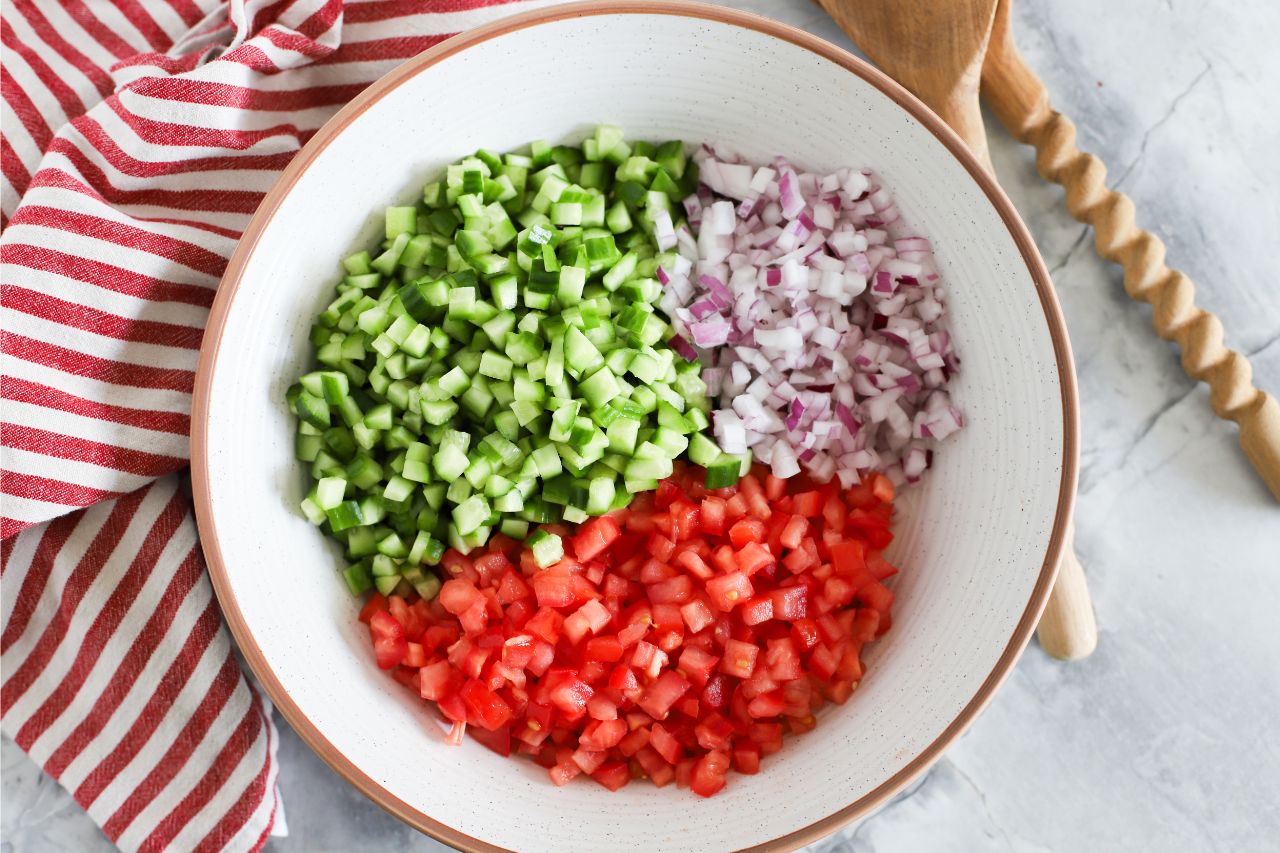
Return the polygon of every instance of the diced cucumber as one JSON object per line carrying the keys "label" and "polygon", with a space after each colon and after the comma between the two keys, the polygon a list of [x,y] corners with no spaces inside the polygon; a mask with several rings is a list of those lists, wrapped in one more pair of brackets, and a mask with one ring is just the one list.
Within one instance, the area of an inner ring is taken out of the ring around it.
{"label": "diced cucumber", "polygon": [[742,475],[742,456],[722,453],[716,460],[706,466],[705,486],[709,489],[716,489],[736,485]]}
{"label": "diced cucumber", "polygon": [[526,542],[538,566],[545,569],[559,562],[564,556],[564,548],[561,536],[539,529]]}
{"label": "diced cucumber", "polygon": [[[679,199],[693,181],[682,143],[626,142],[619,128],[605,125],[579,146],[534,143],[526,155],[480,150],[456,163],[423,188],[420,204],[385,207],[382,244],[344,258],[338,292],[317,318],[310,337],[318,366],[287,391],[287,402],[299,421],[294,451],[315,479],[301,511],[344,543],[349,563],[342,573],[350,590],[434,596],[440,580],[422,566],[439,561],[447,544],[465,553],[483,545],[493,530],[524,538],[536,524],[581,521],[626,505],[634,491],[653,489],[683,455],[708,468],[708,482],[736,479],[749,461],[725,456],[707,435],[709,402],[698,364],[685,363],[666,342],[672,331],[657,305],[663,290],[657,279],[659,266],[674,270],[675,253],[659,253],[652,237],[656,212],[665,210],[679,227]],[[534,533],[545,558],[563,545]]]}

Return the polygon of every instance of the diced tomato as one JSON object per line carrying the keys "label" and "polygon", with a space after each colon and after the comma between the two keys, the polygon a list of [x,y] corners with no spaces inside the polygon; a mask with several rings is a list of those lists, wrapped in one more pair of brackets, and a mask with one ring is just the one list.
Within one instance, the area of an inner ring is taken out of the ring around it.
{"label": "diced tomato", "polygon": [[448,576],[465,580],[474,585],[479,582],[480,578],[470,559],[451,548],[443,556],[441,564]]}
{"label": "diced tomato", "polygon": [[419,671],[419,687],[422,698],[438,701],[454,691],[461,682],[461,676],[450,664],[447,660],[441,660],[423,667]]}
{"label": "diced tomato", "polygon": [[708,566],[702,556],[691,550],[685,550],[676,555],[675,562],[682,567],[694,577],[704,581],[713,577],[714,573],[710,566]]}
{"label": "diced tomato", "polygon": [[811,671],[824,681],[829,681],[834,675],[840,660],[833,650],[825,645],[818,645],[812,652],[809,663]]}
{"label": "diced tomato", "polygon": [[393,594],[387,597],[387,608],[391,615],[403,626],[405,626],[408,618],[408,605],[403,597]]}
{"label": "diced tomato", "polygon": [[696,687],[700,688],[705,685],[719,662],[719,658],[703,649],[697,647],[688,646],[681,653],[677,664],[678,670]]}
{"label": "diced tomato", "polygon": [[479,725],[491,732],[510,721],[512,713],[511,709],[502,698],[498,696],[477,680],[469,680],[462,687],[460,693],[468,711],[467,720],[468,724]]}
{"label": "diced tomato", "polygon": [[762,723],[758,722],[751,725],[748,733],[749,739],[759,746],[762,755],[772,754],[782,747],[783,726],[778,723]]}
{"label": "diced tomato", "polygon": [[701,694],[701,701],[707,707],[714,709],[724,708],[728,701],[728,679],[723,675],[716,674],[710,677]]}
{"label": "diced tomato", "polygon": [[712,796],[724,787],[730,763],[729,755],[725,752],[720,750],[714,750],[709,752],[696,762],[690,784],[694,793],[704,797]]}
{"label": "diced tomato", "polygon": [[704,532],[715,535],[721,534],[725,530],[726,510],[726,504],[724,499],[712,496],[706,498],[702,501],[700,517],[701,525]]}
{"label": "diced tomato", "polygon": [[693,758],[682,759],[678,765],[676,765],[675,776],[677,787],[682,788],[689,788],[691,784],[694,769],[696,762]]}
{"label": "diced tomato", "polygon": [[738,568],[749,577],[776,564],[776,559],[766,546],[758,542],[749,542],[738,550],[735,555],[735,561]]}
{"label": "diced tomato", "polygon": [[647,551],[654,559],[662,563],[666,563],[671,559],[675,552],[675,543],[670,539],[658,533],[654,533],[649,539],[647,545]]}
{"label": "diced tomato", "polygon": [[849,680],[838,680],[830,685],[827,692],[828,697],[836,704],[843,704],[852,694],[854,686]]}
{"label": "diced tomato", "polygon": [[676,500],[685,496],[680,489],[671,479],[661,481],[654,497],[654,505],[656,509],[666,509]]}
{"label": "diced tomato", "polygon": [[760,768],[760,753],[758,749],[747,747],[733,750],[733,766],[736,771],[745,775],[753,775],[758,773]]}
{"label": "diced tomato", "polygon": [[649,743],[658,754],[670,764],[676,764],[683,755],[683,749],[678,740],[660,723],[654,723],[650,730]]}
{"label": "diced tomato", "polygon": [[612,618],[608,611],[599,600],[593,599],[588,601],[570,616],[565,619],[563,628],[565,637],[573,644],[577,644],[589,633],[596,633],[608,625]]}
{"label": "diced tomato", "polygon": [[787,717],[789,730],[794,734],[801,734],[816,728],[816,718],[811,714],[798,715]]}
{"label": "diced tomato", "polygon": [[647,687],[636,701],[636,705],[656,720],[664,720],[673,704],[690,689],[690,683],[675,671],[668,670],[661,673],[654,682]]}
{"label": "diced tomato", "polygon": [[438,594],[438,598],[444,608],[450,613],[457,615],[464,613],[478,603],[483,604],[485,599],[474,584],[467,580],[460,578],[452,578],[444,582]]}
{"label": "diced tomato", "polygon": [[788,549],[794,549],[799,547],[801,542],[808,534],[810,525],[807,519],[801,515],[794,515],[789,517],[780,533],[779,542]]}
{"label": "diced tomato", "polygon": [[629,648],[641,640],[648,632],[652,626],[652,617],[651,610],[647,607],[642,607],[633,612],[626,625],[618,631],[618,639],[624,648]]}
{"label": "diced tomato", "polygon": [[593,720],[618,720],[618,712],[616,703],[602,692],[597,692],[588,700],[587,711]]}
{"label": "diced tomato", "polygon": [[382,669],[389,669],[402,663],[408,650],[404,627],[387,610],[377,610],[371,616],[369,624],[378,666]]}
{"label": "diced tomato", "polygon": [[725,643],[725,649],[720,666],[721,672],[734,677],[744,679],[748,678],[753,674],[760,649],[753,644],[736,640],[730,640]]}
{"label": "diced tomato", "polygon": [[575,715],[580,715],[585,712],[587,703],[594,693],[590,685],[578,678],[576,673],[569,671],[561,671],[558,677],[554,674],[548,678],[551,688],[548,695],[550,702],[566,714]]}
{"label": "diced tomato", "polygon": [[672,539],[678,542],[682,542],[696,534],[700,527],[700,509],[698,505],[682,499],[673,503],[670,508],[670,513],[672,524]]}
{"label": "diced tomato", "polygon": [[650,584],[647,588],[647,595],[652,604],[681,604],[690,600],[693,594],[694,588],[693,579],[686,575],[678,575],[665,580]]}
{"label": "diced tomato", "polygon": [[745,625],[752,626],[759,625],[774,618],[773,601],[772,597],[767,594],[755,597],[743,605],[740,615]]}
{"label": "diced tomato", "polygon": [[549,768],[549,774],[552,782],[557,786],[562,786],[567,784],[581,772],[575,765],[571,766],[555,764]]}
{"label": "diced tomato", "polygon": [[534,576],[532,580],[535,596],[540,607],[568,607],[576,601],[576,593],[574,581],[574,576],[551,569]]}
{"label": "diced tomato", "polygon": [[683,619],[691,633],[698,633],[714,622],[715,616],[703,600],[698,599],[683,605],[680,610]]}
{"label": "diced tomato", "polygon": [[499,551],[486,553],[475,558],[473,565],[483,585],[490,586],[509,569],[511,569],[511,564],[505,555]]}
{"label": "diced tomato", "polygon": [[518,542],[500,535],[467,557],[448,550],[439,570],[446,580],[434,601],[371,594],[359,617],[369,624],[377,661],[454,723],[447,740],[456,744],[468,728],[480,743],[504,756],[515,750],[536,759],[559,785],[585,774],[611,790],[643,776],[660,786],[675,782],[707,797],[722,788],[730,766],[743,774],[758,773],[761,757],[781,749],[783,732],[808,732],[823,702],[847,702],[863,674],[862,647],[890,629],[893,594],[882,582],[898,571],[880,553],[891,540],[893,483],[877,475],[847,491],[800,476],[783,482],[759,468],[735,487],[707,491],[698,468],[681,467],[653,493],[637,495],[628,509],[590,520],[572,532],[564,525],[543,526],[568,540],[565,559],[544,570]]}
{"label": "diced tomato", "polygon": [[654,644],[660,649],[668,655],[668,659],[673,652],[680,648],[683,642],[683,633],[681,630],[664,629],[660,630],[656,630],[652,638]]}
{"label": "diced tomato", "polygon": [[754,718],[772,718],[782,713],[785,705],[781,691],[773,691],[761,694],[752,699],[748,706],[748,713]]}
{"label": "diced tomato", "polygon": [[678,605],[670,603],[653,603],[650,610],[653,627],[658,631],[677,631],[683,633],[684,622]]}
{"label": "diced tomato", "polygon": [[602,588],[602,592],[605,597],[618,598],[622,598],[626,596],[630,589],[630,584],[624,577],[614,574],[608,574],[603,579]]}
{"label": "diced tomato", "polygon": [[674,768],[655,750],[647,745],[636,749],[633,753],[636,761],[655,784],[660,787],[674,779]]}
{"label": "diced tomato", "polygon": [[594,559],[599,556],[623,534],[617,522],[605,515],[592,519],[580,527],[573,538],[573,553],[583,562]]}
{"label": "diced tomato", "polygon": [[386,610],[388,607],[387,598],[380,593],[375,591],[370,596],[360,611],[358,618],[361,623],[368,624],[371,620],[373,614],[379,611]]}
{"label": "diced tomato", "polygon": [[742,549],[748,544],[761,542],[765,537],[766,530],[765,526],[759,519],[749,517],[740,520],[733,524],[729,531],[729,539],[735,549]]}
{"label": "diced tomato", "polygon": [[641,641],[637,643],[631,659],[631,665],[646,673],[650,679],[656,678],[669,658],[667,654],[656,646],[645,641]]}
{"label": "diced tomato", "polygon": [[505,757],[511,754],[511,728],[504,725],[492,731],[479,727],[474,727],[470,730],[472,738],[496,753]]}
{"label": "diced tomato", "polygon": [[629,731],[625,720],[615,719],[595,719],[590,723],[579,737],[579,743],[582,748],[603,752],[617,745]]}
{"label": "diced tomato", "polygon": [[881,612],[871,608],[861,608],[856,611],[851,636],[857,643],[868,643],[876,638],[881,619]]}
{"label": "diced tomato", "polygon": [[[499,580],[497,589],[499,600],[503,605],[508,605],[532,595],[532,590],[522,577],[508,563]],[[505,556],[497,555],[505,561]]]}
{"label": "diced tomato", "polygon": [[745,574],[739,571],[734,571],[727,574],[713,578],[706,583],[707,592],[713,605],[722,612],[729,612],[736,606],[743,603],[751,598],[754,592],[751,582]]}
{"label": "diced tomato", "polygon": [[811,537],[806,537],[801,542],[800,547],[791,551],[782,561],[784,567],[793,574],[800,574],[814,567],[820,563],[814,541]]}
{"label": "diced tomato", "polygon": [[769,501],[776,502],[784,496],[787,486],[787,481],[769,474],[765,478],[765,494]]}
{"label": "diced tomato", "polygon": [[458,641],[458,629],[456,625],[432,625],[422,633],[422,648],[429,652],[451,646]]}
{"label": "diced tomato", "polygon": [[407,642],[405,654],[402,663],[405,667],[418,668],[426,665],[427,661],[425,650],[420,644],[412,642]]}
{"label": "diced tomato", "polygon": [[895,490],[892,482],[883,474],[877,473],[872,476],[871,481],[872,493],[876,499],[885,504],[890,503],[895,499]]}
{"label": "diced tomato", "polygon": [[773,605],[773,618],[793,622],[806,618],[808,607],[808,587],[803,584],[774,590],[770,594]]}
{"label": "diced tomato", "polygon": [[857,599],[878,611],[888,613],[892,605],[894,598],[893,592],[879,582],[873,582],[857,590]]}
{"label": "diced tomato", "polygon": [[624,692],[624,694],[630,691],[638,690],[640,685],[634,670],[625,665],[618,665],[611,673],[608,682],[608,686],[612,689]]}
{"label": "diced tomato", "polygon": [[641,726],[630,731],[618,744],[619,751],[626,757],[630,757],[647,748],[650,741],[650,731],[648,727]]}
{"label": "diced tomato", "polygon": [[611,791],[616,791],[628,784],[631,778],[629,769],[625,761],[614,761],[603,765],[590,775],[592,779]]}
{"label": "diced tomato", "polygon": [[800,655],[795,643],[791,637],[769,640],[765,658],[765,663],[771,677],[777,681],[786,681],[800,678],[803,673],[801,665]]}
{"label": "diced tomato", "polygon": [[866,569],[865,547],[862,542],[849,538],[829,547],[833,565],[837,572],[847,575],[858,575]]}
{"label": "diced tomato", "polygon": [[553,645],[558,642],[562,632],[564,617],[553,609],[546,607],[541,607],[525,625],[526,631],[539,637],[548,643]]}
{"label": "diced tomato", "polygon": [[693,730],[698,743],[703,749],[728,749],[731,745],[736,730],[733,724],[724,716],[714,711],[705,716]]}
{"label": "diced tomato", "polygon": [[766,666],[761,665],[756,667],[751,678],[741,684],[735,695],[747,700],[751,700],[762,694],[770,692],[779,688],[779,683],[773,679]]}
{"label": "diced tomato", "polygon": [[584,654],[584,660],[612,663],[619,661],[623,655],[623,647],[616,636],[604,636],[602,637],[595,637],[587,641]]}
{"label": "diced tomato", "polygon": [[511,667],[519,669],[526,667],[533,658],[534,650],[534,639],[531,635],[521,634],[510,638],[504,641],[501,653],[501,659],[503,663]]}

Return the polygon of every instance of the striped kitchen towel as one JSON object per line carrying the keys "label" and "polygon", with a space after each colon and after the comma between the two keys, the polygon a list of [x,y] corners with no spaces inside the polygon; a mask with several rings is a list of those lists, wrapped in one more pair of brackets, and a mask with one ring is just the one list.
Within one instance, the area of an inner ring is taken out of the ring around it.
{"label": "striped kitchen towel", "polygon": [[456,32],[551,0],[6,0],[3,6],[0,150],[0,520],[3,621],[0,627],[0,710],[4,730],[66,789],[122,850],[259,850],[270,833],[277,810],[275,740],[270,704],[241,673],[204,569],[186,484],[190,401],[202,330],[220,275],[247,221],[281,169],[336,109],[393,66]]}

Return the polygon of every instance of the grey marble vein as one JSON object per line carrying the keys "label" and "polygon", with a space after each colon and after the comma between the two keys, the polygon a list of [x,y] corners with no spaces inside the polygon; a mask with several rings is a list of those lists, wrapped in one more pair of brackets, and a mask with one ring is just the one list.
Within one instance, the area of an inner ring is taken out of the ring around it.
{"label": "grey marble vein", "polygon": [[[1083,449],[1076,545],[1092,584],[1102,635],[1097,653],[1086,662],[1063,666],[1031,647],[984,715],[933,770],[876,815],[810,848],[811,853],[895,853],[899,851],[1259,851],[1280,849],[1280,582],[1280,509],[1243,460],[1231,425],[1213,418],[1205,389],[1182,374],[1175,351],[1150,330],[1150,309],[1125,297],[1119,270],[1092,253],[1092,234],[1064,213],[1061,190],[1038,179],[1030,151],[993,131],[992,156],[1003,184],[1030,225],[1054,276],[1071,331],[1083,402]],[[1280,393],[1280,286],[1275,259],[1280,228],[1280,49],[1280,5],[1270,0],[1018,0],[1016,28],[1023,52],[1046,81],[1056,105],[1080,125],[1080,145],[1101,157],[1137,204],[1140,222],[1167,240],[1169,262],[1193,276],[1200,304],[1220,314],[1230,344],[1251,356],[1257,383]],[[347,786],[282,725],[281,774],[291,835],[268,843],[272,853],[366,850],[431,851],[446,849],[396,822]],[[110,850],[109,844],[63,792],[6,739],[0,752],[3,774],[0,853]],[[740,0],[726,4],[766,14],[848,46],[833,23],[810,0]]]}

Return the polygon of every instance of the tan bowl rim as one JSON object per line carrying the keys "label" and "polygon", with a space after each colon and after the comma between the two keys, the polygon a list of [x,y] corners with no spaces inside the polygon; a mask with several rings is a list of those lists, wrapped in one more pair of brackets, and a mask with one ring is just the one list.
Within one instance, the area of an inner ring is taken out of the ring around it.
{"label": "tan bowl rim", "polygon": [[248,664],[273,702],[296,732],[335,771],[382,808],[422,832],[468,853],[507,851],[436,820],[390,793],[329,742],[294,702],[250,633],[225,569],[212,510],[207,454],[209,402],[213,375],[231,305],[256,244],[295,183],[337,135],[378,100],[417,73],[472,46],[510,32],[565,19],[599,15],[662,14],[714,21],[760,32],[802,47],[852,72],[884,93],[933,133],[970,174],[1000,214],[1033,277],[1049,329],[1056,360],[1062,397],[1064,458],[1054,525],[1035,587],[1009,643],[974,696],[942,733],[898,772],[858,800],[820,820],[749,849],[753,851],[792,850],[814,842],[877,808],[931,766],[986,706],[1028,642],[1049,595],[1065,545],[1075,496],[1078,464],[1078,399],[1075,373],[1065,323],[1046,268],[1030,234],[1007,196],[954,132],[926,106],[889,77],[847,51],[799,29],[761,16],[698,2],[678,0],[588,0],[524,12],[456,35],[412,58],[380,78],[331,118],[289,163],[254,214],[229,263],[212,306],[200,354],[193,397],[191,470],[197,523],[212,582],[229,627]]}

